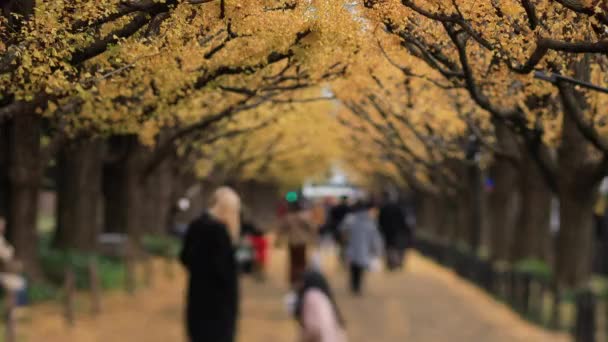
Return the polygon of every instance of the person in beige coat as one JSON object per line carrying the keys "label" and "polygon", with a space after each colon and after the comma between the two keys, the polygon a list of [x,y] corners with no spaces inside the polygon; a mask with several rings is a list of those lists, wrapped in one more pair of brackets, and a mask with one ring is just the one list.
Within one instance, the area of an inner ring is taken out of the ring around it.
{"label": "person in beige coat", "polygon": [[290,204],[289,211],[280,223],[276,243],[280,246],[286,242],[288,246],[289,256],[289,282],[292,289],[299,283],[308,265],[307,246],[316,244],[317,240],[317,230],[310,218],[310,214],[303,209],[301,203],[298,202]]}

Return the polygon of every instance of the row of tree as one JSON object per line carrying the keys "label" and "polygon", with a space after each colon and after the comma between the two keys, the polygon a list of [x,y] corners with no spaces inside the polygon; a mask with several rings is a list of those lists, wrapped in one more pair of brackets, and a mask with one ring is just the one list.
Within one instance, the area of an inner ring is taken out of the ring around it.
{"label": "row of tree", "polygon": [[[35,215],[38,190],[50,179],[60,193],[56,246],[89,250],[100,228],[135,235],[165,220],[167,204],[197,177],[226,180],[254,176],[296,183],[308,174],[319,172],[339,154],[365,180],[395,181],[415,189],[421,198],[420,216],[428,230],[451,243],[465,243],[474,250],[480,248],[481,221],[489,221],[490,237],[486,247],[493,259],[511,261],[533,257],[553,261],[559,284],[576,288],[590,280],[593,227],[592,214],[599,183],[608,169],[608,143],[605,132],[607,95],[571,84],[571,78],[600,86],[608,84],[608,9],[600,0],[483,0],[363,0],[359,1],[311,0],[161,0],[29,1],[3,0],[0,21],[0,209],[7,219],[9,236],[31,273],[37,271]],[[551,197],[559,199],[560,226],[555,249],[550,242],[549,219]],[[494,185],[487,199],[481,190],[481,175],[486,173]],[[548,75],[553,85],[533,77],[538,70]]]}
{"label": "row of tree", "polygon": [[[367,26],[372,42],[368,53],[373,65],[362,66],[357,92],[351,91],[353,85],[344,85],[335,92],[350,111],[341,122],[351,130],[351,139],[358,147],[364,141],[371,145],[364,153],[381,168],[368,168],[369,175],[404,182],[419,194],[421,224],[440,238],[453,243],[464,243],[476,251],[481,247],[480,231],[483,220],[489,221],[490,237],[486,247],[493,259],[499,261],[515,261],[527,258],[538,258],[553,262],[558,282],[565,287],[583,286],[590,279],[593,244],[593,210],[600,182],[608,170],[608,142],[605,125],[608,96],[600,91],[608,82],[608,10],[602,1],[517,0],[495,1],[437,0],[365,0],[357,13]],[[550,235],[551,198],[558,198],[560,224],[554,249]],[[486,197],[482,190],[481,173],[487,174],[494,190]],[[571,79],[595,84],[597,89],[575,86]],[[534,77],[541,71],[551,83]]]}
{"label": "row of tree", "polygon": [[[321,103],[332,97],[321,92],[320,84],[344,75],[353,51],[347,37],[335,32],[349,27],[346,19],[337,27],[334,18],[350,19],[347,9],[330,1],[249,0],[234,2],[215,0],[162,0],[38,1],[1,1],[0,38],[0,215],[6,218],[8,237],[31,275],[40,274],[37,252],[37,204],[39,190],[51,185],[58,193],[58,209],[54,245],[60,248],[92,251],[100,231],[127,233],[135,238],[147,232],[161,232],[168,222],[172,204],[200,176],[226,182],[262,174],[262,180],[293,184],[305,173],[315,173],[325,167],[337,149],[322,149],[337,144],[320,127],[333,124]],[[302,136],[316,136],[311,145],[302,143]],[[316,114],[303,116],[307,110]]]}

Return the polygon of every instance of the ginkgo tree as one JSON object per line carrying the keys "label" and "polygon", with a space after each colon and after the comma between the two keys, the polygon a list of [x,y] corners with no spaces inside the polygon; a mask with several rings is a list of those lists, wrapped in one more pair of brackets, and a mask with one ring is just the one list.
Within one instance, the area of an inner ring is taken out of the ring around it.
{"label": "ginkgo tree", "polygon": [[[607,8],[601,1],[567,0],[562,1],[374,0],[355,1],[307,0],[171,0],[3,1],[0,22],[0,152],[1,208],[7,218],[10,237],[31,271],[36,269],[35,211],[37,194],[49,165],[55,165],[59,204],[55,246],[91,250],[101,229],[139,236],[149,223],[166,221],[149,213],[163,213],[184,179],[194,183],[194,175],[230,181],[260,177],[289,186],[321,171],[341,156],[363,175],[409,185],[422,195],[423,208],[436,206],[446,213],[446,222],[430,222],[451,243],[465,242],[473,248],[480,247],[480,171],[487,172],[496,184],[488,199],[491,257],[495,260],[514,260],[530,257],[549,259],[549,202],[553,195],[559,199],[561,221],[555,267],[561,285],[583,285],[590,276],[591,213],[598,185],[608,168],[608,146],[605,129],[607,96],[569,84],[567,77],[607,85]],[[535,71],[563,74],[551,85],[533,77]],[[105,216],[105,228],[91,223],[91,218]],[[105,213],[99,211],[102,194]]]}
{"label": "ginkgo tree", "polygon": [[[532,70],[556,72],[584,80],[593,78],[599,85],[606,84],[605,64],[606,42],[606,10],[600,2],[556,1],[487,1],[479,2],[457,1],[364,1],[369,18],[383,25],[386,30],[400,38],[404,49],[441,73],[443,78],[466,90],[477,105],[489,112],[499,125],[506,125],[524,149],[523,165],[528,165],[533,160],[548,187],[556,194],[560,202],[560,226],[556,267],[558,279],[562,285],[575,286],[585,283],[589,277],[591,264],[589,251],[592,237],[592,207],[596,197],[597,185],[605,173],[606,152],[601,131],[597,127],[604,115],[597,107],[606,100],[587,90],[575,88],[563,81],[558,81],[555,88],[533,78]],[[524,205],[532,215],[536,210],[535,206],[547,203],[546,196],[544,201]]]}
{"label": "ginkgo tree", "polygon": [[[112,230],[136,232],[138,211],[130,206],[137,202],[149,176],[179,149],[196,141],[209,143],[238,135],[240,115],[265,104],[289,101],[292,92],[310,87],[344,74],[350,57],[356,49],[356,23],[342,3],[329,1],[131,1],[110,0],[99,2],[10,2],[3,8],[0,83],[3,89],[0,110],[9,172],[4,177],[8,182],[9,193],[7,213],[9,230],[21,256],[31,265],[35,265],[35,223],[28,213],[34,208],[42,171],[58,148],[67,158],[60,158],[62,174],[77,177],[61,183],[73,199],[85,189],[77,184],[95,184],[89,190],[92,196],[84,196],[78,201],[60,201],[60,209],[59,246],[92,246],[96,230],[87,233],[86,244],[78,238],[70,239],[90,216],[87,211],[95,211],[102,173],[89,173],[65,168],[78,168],[88,163],[97,171],[106,162],[104,194],[110,198],[106,207],[106,218],[116,218],[110,224]],[[111,137],[109,145],[103,141]]]}
{"label": "ginkgo tree", "polygon": [[[439,216],[425,215],[433,208],[444,213],[445,222],[427,222],[426,226],[442,238],[454,243],[461,241],[479,244],[480,214],[471,207],[458,206],[464,203],[462,196],[479,196],[479,176],[470,177],[469,171],[477,169],[476,165],[465,158],[470,133],[469,126],[475,124],[479,134],[490,140],[489,117],[480,112],[464,91],[440,79],[441,74],[400,50],[397,39],[369,24],[366,31],[368,44],[360,50],[348,76],[332,83],[332,88],[343,104],[353,115],[344,115],[340,122],[351,131],[352,146],[357,146],[355,152],[347,157],[356,169],[363,169],[370,178],[375,176],[386,181],[391,178],[394,184],[407,184],[416,192],[420,204],[418,208],[421,224],[425,221],[422,216],[432,220]],[[473,182],[478,186],[471,186],[468,182]]]}

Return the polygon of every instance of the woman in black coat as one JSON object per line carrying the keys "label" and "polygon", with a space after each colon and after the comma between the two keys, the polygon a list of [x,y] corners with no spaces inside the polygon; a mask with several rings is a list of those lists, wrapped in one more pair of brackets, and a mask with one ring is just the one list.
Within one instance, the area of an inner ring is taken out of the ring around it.
{"label": "woman in black coat", "polygon": [[380,208],[378,220],[380,231],[383,236],[386,250],[386,261],[388,270],[394,270],[400,268],[403,263],[404,254],[406,249],[412,243],[412,232],[411,228],[408,224],[405,214],[401,207],[395,202],[388,202]]}
{"label": "woman in black coat", "polygon": [[186,315],[187,321],[187,331],[191,342],[234,342],[236,333],[239,301],[238,288],[237,266],[234,253],[234,243],[238,235],[240,203],[238,195],[229,188],[221,187],[214,194],[211,208],[199,218],[191,223],[186,234],[180,257],[189,274]]}

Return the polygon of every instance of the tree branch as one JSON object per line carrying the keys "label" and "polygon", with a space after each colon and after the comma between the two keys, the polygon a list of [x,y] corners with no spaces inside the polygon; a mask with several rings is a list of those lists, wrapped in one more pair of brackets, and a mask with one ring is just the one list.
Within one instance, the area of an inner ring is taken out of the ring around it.
{"label": "tree branch", "polygon": [[535,49],[526,62],[520,67],[513,66],[509,63],[510,69],[517,73],[524,74],[532,72],[537,65],[541,62],[549,50],[571,53],[608,53],[608,40],[604,40],[596,42],[570,42],[562,41],[546,38],[538,38]]}
{"label": "tree branch", "polygon": [[453,29],[449,24],[445,24],[444,27],[457,49],[460,62],[465,78],[466,87],[474,101],[482,108],[505,119],[519,116],[520,112],[516,109],[506,109],[495,107],[479,87],[475,79],[474,74],[469,62],[466,47],[466,41],[460,39]]}
{"label": "tree branch", "polygon": [[535,5],[529,0],[521,0],[522,5],[527,14],[528,20],[529,25],[532,30],[536,29],[539,23],[538,17],[537,17]]}
{"label": "tree branch", "polygon": [[565,115],[570,116],[583,136],[598,150],[608,157],[608,143],[592,126],[585,122],[577,104],[577,101],[573,92],[572,86],[564,81],[558,80],[555,85],[558,87],[564,108]]}

